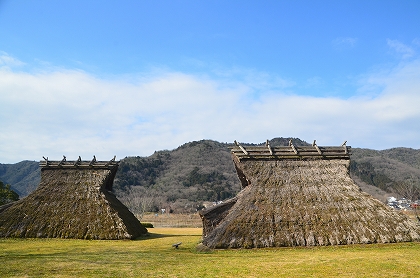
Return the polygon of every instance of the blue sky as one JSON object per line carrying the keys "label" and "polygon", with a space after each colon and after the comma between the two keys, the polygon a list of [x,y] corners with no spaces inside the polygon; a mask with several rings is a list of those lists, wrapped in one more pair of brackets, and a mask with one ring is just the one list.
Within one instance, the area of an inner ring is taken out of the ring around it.
{"label": "blue sky", "polygon": [[186,142],[203,139],[211,139],[223,142],[263,142],[274,137],[298,137],[309,142],[317,138],[318,145],[339,145],[345,140],[354,147],[381,149],[396,147],[420,148],[420,1],[46,1],[0,0],[0,163],[14,163],[25,159],[38,160],[45,156],[59,160],[63,154],[70,159],[98,157],[104,161],[114,156],[150,155],[156,150],[175,148]]}

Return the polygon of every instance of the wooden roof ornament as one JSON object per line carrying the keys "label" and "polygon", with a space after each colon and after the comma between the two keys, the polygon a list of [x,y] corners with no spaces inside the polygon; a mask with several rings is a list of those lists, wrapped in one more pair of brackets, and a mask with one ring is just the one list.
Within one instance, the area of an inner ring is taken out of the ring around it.
{"label": "wooden roof ornament", "polygon": [[52,161],[45,157],[40,161],[41,175],[41,180],[37,189],[28,196],[14,203],[0,212],[0,237],[31,237],[94,239],[133,239],[147,233],[147,229],[143,227],[136,217],[118,200],[112,192],[113,181],[119,164],[115,157],[108,161],[98,161],[95,155],[92,160],[85,161],[79,156],[77,160],[69,161],[64,155],[62,160]]}
{"label": "wooden roof ornament", "polygon": [[93,160],[85,161],[79,156],[77,160],[73,161],[67,161],[66,156],[63,156],[63,159],[59,161],[51,161],[47,158],[43,157],[44,161],[40,161],[40,165],[41,169],[67,169],[74,168],[79,169],[83,168],[98,169],[111,169],[119,166],[119,161],[116,161],[116,155],[111,160],[107,161],[97,161],[96,156],[93,156]]}
{"label": "wooden roof ornament", "polygon": [[368,194],[361,191],[349,175],[350,155],[351,148],[344,142],[341,146],[325,147],[318,146],[315,141],[309,146],[295,146],[291,139],[287,146],[272,146],[268,140],[265,145],[253,146],[243,146],[236,142],[231,149],[232,157],[242,188],[237,196],[218,205],[199,212],[203,222],[203,239],[202,244],[209,248],[248,248],[294,246],[338,245],[347,244],[400,242],[420,240],[420,226],[405,215],[388,207]]}
{"label": "wooden roof ornament", "polygon": [[299,159],[350,159],[351,147],[347,146],[345,141],[341,146],[335,147],[319,147],[314,139],[312,146],[295,146],[290,138],[288,146],[283,146],[271,147],[267,139],[266,146],[254,146],[246,147],[242,146],[235,140],[235,146],[231,148],[232,154],[236,156],[239,161],[246,159],[256,160],[261,159],[271,159],[283,160],[292,159],[290,160]]}

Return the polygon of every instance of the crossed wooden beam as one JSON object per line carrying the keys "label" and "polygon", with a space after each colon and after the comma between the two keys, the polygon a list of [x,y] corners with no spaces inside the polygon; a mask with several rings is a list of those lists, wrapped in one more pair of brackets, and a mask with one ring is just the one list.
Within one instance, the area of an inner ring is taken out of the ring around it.
{"label": "crossed wooden beam", "polygon": [[114,156],[111,160],[107,161],[99,161],[97,160],[95,155],[94,155],[92,160],[88,161],[83,161],[80,155],[76,161],[67,161],[66,156],[63,155],[63,159],[59,161],[52,161],[47,157],[43,156],[44,161],[41,161],[40,164],[41,167],[50,167],[59,168],[66,167],[64,168],[73,167],[112,167],[119,164],[119,161],[116,161],[116,156]]}
{"label": "crossed wooden beam", "polygon": [[234,141],[235,147],[231,148],[231,152],[236,155],[240,159],[247,159],[270,158],[295,158],[310,157],[333,158],[349,158],[350,153],[349,151],[351,147],[346,146],[347,140],[341,146],[327,147],[319,147],[316,142],[316,140],[313,141],[312,146],[295,146],[292,139],[289,139],[288,146],[274,147],[270,146],[269,140],[266,140],[265,146],[253,146],[245,147],[239,144],[236,140]]}

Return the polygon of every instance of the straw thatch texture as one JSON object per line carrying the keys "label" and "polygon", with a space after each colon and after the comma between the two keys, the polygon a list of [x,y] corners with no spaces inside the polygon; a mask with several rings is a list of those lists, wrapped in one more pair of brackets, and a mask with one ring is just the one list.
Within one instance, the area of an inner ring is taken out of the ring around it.
{"label": "straw thatch texture", "polygon": [[235,203],[236,203],[237,199],[236,197],[226,201],[221,204],[212,207],[205,211],[205,216],[203,213],[204,211],[200,211],[199,213],[203,223],[203,236],[205,237],[212,232],[212,231],[226,216],[229,212],[232,207]]}
{"label": "straw thatch texture", "polygon": [[37,189],[33,193],[0,212],[0,237],[45,237],[91,239],[132,239],[148,232],[127,208],[110,192],[117,167],[110,169],[41,169],[41,181]]}
{"label": "straw thatch texture", "polygon": [[[420,227],[406,216],[389,208],[369,195],[362,192],[350,177],[348,172],[349,160],[345,159],[321,160],[323,159],[305,160],[239,160],[234,155],[234,161],[239,175],[243,175],[241,179],[245,187],[239,194],[236,202],[228,211],[227,215],[208,233],[204,233],[203,244],[211,248],[245,248],[266,247],[332,245],[366,243],[382,243],[420,240]],[[203,224],[210,223],[213,216],[206,211],[202,212]]]}

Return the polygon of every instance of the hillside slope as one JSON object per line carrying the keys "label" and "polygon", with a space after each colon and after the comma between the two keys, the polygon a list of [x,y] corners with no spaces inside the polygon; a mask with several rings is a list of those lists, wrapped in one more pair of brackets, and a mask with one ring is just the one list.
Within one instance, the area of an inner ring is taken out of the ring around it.
{"label": "hillside slope", "polygon": [[0,164],[0,180],[6,184],[10,184],[12,189],[22,197],[26,196],[36,189],[40,181],[40,172],[39,163],[35,161],[22,161],[15,164]]}
{"label": "hillside slope", "polygon": [[122,160],[114,182],[114,188],[118,197],[130,208],[134,210],[139,209],[140,203],[147,203],[147,210],[157,210],[161,208],[172,209],[183,212],[190,212],[198,210],[204,201],[214,201],[223,200],[234,196],[240,189],[240,184],[232,163],[229,149],[227,144],[209,140],[203,140],[184,144],[173,151],[159,151],[148,157],[128,157]]}
{"label": "hillside slope", "polygon": [[386,197],[391,195],[395,195],[408,198],[413,200],[420,198],[420,150],[405,148],[395,148],[381,151],[366,149],[354,148],[352,151],[352,161],[350,168],[352,177],[362,189],[384,202]]}

